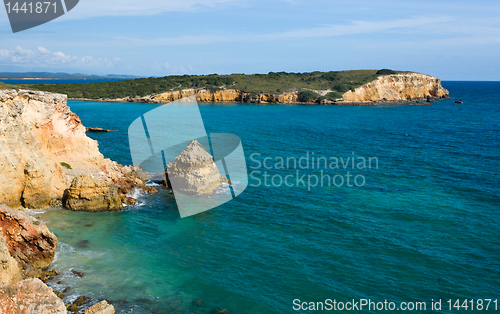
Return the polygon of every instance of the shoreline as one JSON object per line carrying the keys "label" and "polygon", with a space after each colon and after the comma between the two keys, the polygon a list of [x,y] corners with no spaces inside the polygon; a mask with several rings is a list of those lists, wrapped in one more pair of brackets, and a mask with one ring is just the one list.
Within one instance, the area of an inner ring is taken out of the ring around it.
{"label": "shoreline", "polygon": [[[233,104],[242,104],[265,105],[320,105],[343,106],[375,106],[389,104],[429,105],[433,102],[452,98],[449,97],[445,98],[431,98],[427,100],[429,98],[423,98],[404,101],[339,101],[317,102],[291,102],[287,103],[267,102],[248,102],[235,100],[235,101],[197,101],[201,104],[207,104],[212,103],[216,105]],[[167,102],[155,101],[145,101],[142,99],[137,99],[133,98],[129,99],[100,99],[78,98],[68,98],[68,101],[104,102],[115,103],[132,103],[155,104],[162,105],[171,103],[171,101]]]}

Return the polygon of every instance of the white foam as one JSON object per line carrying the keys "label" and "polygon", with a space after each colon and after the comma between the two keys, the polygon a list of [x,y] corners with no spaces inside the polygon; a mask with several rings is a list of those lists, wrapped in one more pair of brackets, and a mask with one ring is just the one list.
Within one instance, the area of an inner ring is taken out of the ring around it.
{"label": "white foam", "polygon": [[25,209],[25,212],[31,216],[35,217],[35,219],[37,215],[45,213],[46,211],[42,209]]}
{"label": "white foam", "polygon": [[137,199],[141,196],[143,196],[143,194],[140,189],[136,188],[134,188],[131,192],[126,194],[127,197],[131,197],[135,199]]}

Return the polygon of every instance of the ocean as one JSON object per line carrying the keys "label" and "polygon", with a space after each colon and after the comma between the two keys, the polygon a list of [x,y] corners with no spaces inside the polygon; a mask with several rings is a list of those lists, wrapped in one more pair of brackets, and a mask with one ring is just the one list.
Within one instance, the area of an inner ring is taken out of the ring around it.
{"label": "ocean", "polygon": [[22,84],[40,84],[44,83],[55,84],[70,84],[91,83],[96,83],[112,81],[118,81],[124,79],[111,79],[113,78],[107,79],[47,79],[43,78],[35,79],[25,78],[27,79],[0,79],[0,82],[7,84],[13,85]]}
{"label": "ocean", "polygon": [[[337,106],[299,105],[203,104],[200,109],[208,133],[232,133],[241,137],[249,174],[249,185],[239,197],[215,209],[187,218],[180,218],[173,196],[160,186],[156,195],[138,195],[138,204],[119,212],[91,213],[52,209],[40,215],[60,241],[53,267],[61,272],[60,283],[51,282],[50,286],[59,291],[71,287],[64,300],[70,302],[83,295],[99,300],[111,300],[118,313],[223,313],[218,308],[241,314],[311,312],[297,307],[304,302],[324,302],[329,299],[339,302],[366,299],[376,302],[426,302],[427,311],[431,311],[432,301],[442,300],[442,309],[434,312],[447,313],[448,300],[500,299],[500,157],[500,82],[442,82],[454,99],[437,101],[429,105]],[[104,156],[123,164],[131,164],[127,133],[128,125],[142,114],[158,106],[150,104],[69,101],[69,105],[86,126],[119,130],[111,133],[88,133],[97,140]],[[303,160],[301,165],[280,165],[280,160]],[[365,313],[386,312],[367,308],[353,312]],[[86,273],[82,279],[71,274],[73,269]],[[334,179],[314,184],[323,175]],[[464,312],[464,308],[454,308],[451,312]],[[463,99],[463,104],[453,104],[456,99]],[[279,184],[288,175],[288,182]]]}

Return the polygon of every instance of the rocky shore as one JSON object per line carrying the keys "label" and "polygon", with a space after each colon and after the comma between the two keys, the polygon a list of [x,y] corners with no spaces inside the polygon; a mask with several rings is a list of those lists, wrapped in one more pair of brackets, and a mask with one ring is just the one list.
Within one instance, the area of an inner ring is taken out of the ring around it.
{"label": "rocky shore", "polygon": [[[0,180],[0,313],[66,313],[68,309],[76,313],[87,305],[83,303],[65,305],[61,298],[65,296],[59,292],[54,292],[44,283],[60,274],[56,270],[48,271],[48,267],[52,263],[58,243],[55,235],[42,223],[24,212],[24,208],[37,209],[62,206],[69,210],[92,211],[118,210],[136,202],[129,195],[135,188],[147,193],[156,193],[156,189],[145,186],[147,178],[138,167],[123,166],[103,157],[99,151],[97,142],[87,137],[85,128],[76,114],[70,111],[64,95],[24,90],[1,90],[0,98]],[[114,314],[113,306],[101,302],[84,312],[95,314]]]}
{"label": "rocky shore", "polygon": [[[0,313],[39,314],[66,314],[70,304],[65,305],[62,299],[63,295],[47,286],[45,282],[58,276],[59,272],[55,270],[47,271],[54,258],[56,249],[58,244],[56,236],[52,233],[48,229],[42,222],[23,212],[14,210],[4,205],[0,205]],[[84,313],[103,314],[114,314],[114,308],[110,305],[104,307],[102,302],[87,309]]]}
{"label": "rocky shore", "polygon": [[[306,102],[301,102],[299,91],[276,94],[262,93],[258,94],[234,89],[229,89],[213,91],[202,89],[186,89],[179,91],[171,91],[143,97],[130,97],[111,99],[96,99],[74,98],[73,100],[112,102],[163,103],[167,103],[188,97],[195,96],[198,102],[213,102],[217,103],[232,102],[254,103],[265,104],[289,104],[296,103],[334,105],[372,105],[379,101],[388,102],[394,102],[424,100],[430,97],[433,99],[439,99],[448,98],[449,92],[441,86],[441,81],[435,77],[418,73],[404,73],[402,74],[394,74],[381,76],[376,80],[363,85],[353,90],[348,91],[337,100],[328,100],[320,98]],[[332,90],[326,90],[324,91],[315,91],[322,95],[326,94]]]}

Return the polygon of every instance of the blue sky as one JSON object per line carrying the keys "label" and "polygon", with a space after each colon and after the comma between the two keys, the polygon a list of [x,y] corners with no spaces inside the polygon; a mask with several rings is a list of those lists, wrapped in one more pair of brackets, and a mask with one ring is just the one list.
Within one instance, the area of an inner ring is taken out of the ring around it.
{"label": "blue sky", "polygon": [[436,76],[444,80],[500,80],[500,1],[422,0],[418,1],[306,0],[261,1],[257,0],[155,0],[143,1],[121,0],[81,0],[77,6],[61,18],[24,32],[12,34],[5,9],[0,9],[0,71],[41,71],[98,74],[126,74],[144,76],[161,76],[175,74],[194,74],[267,73],[271,71],[299,72],[387,68],[420,72]]}

